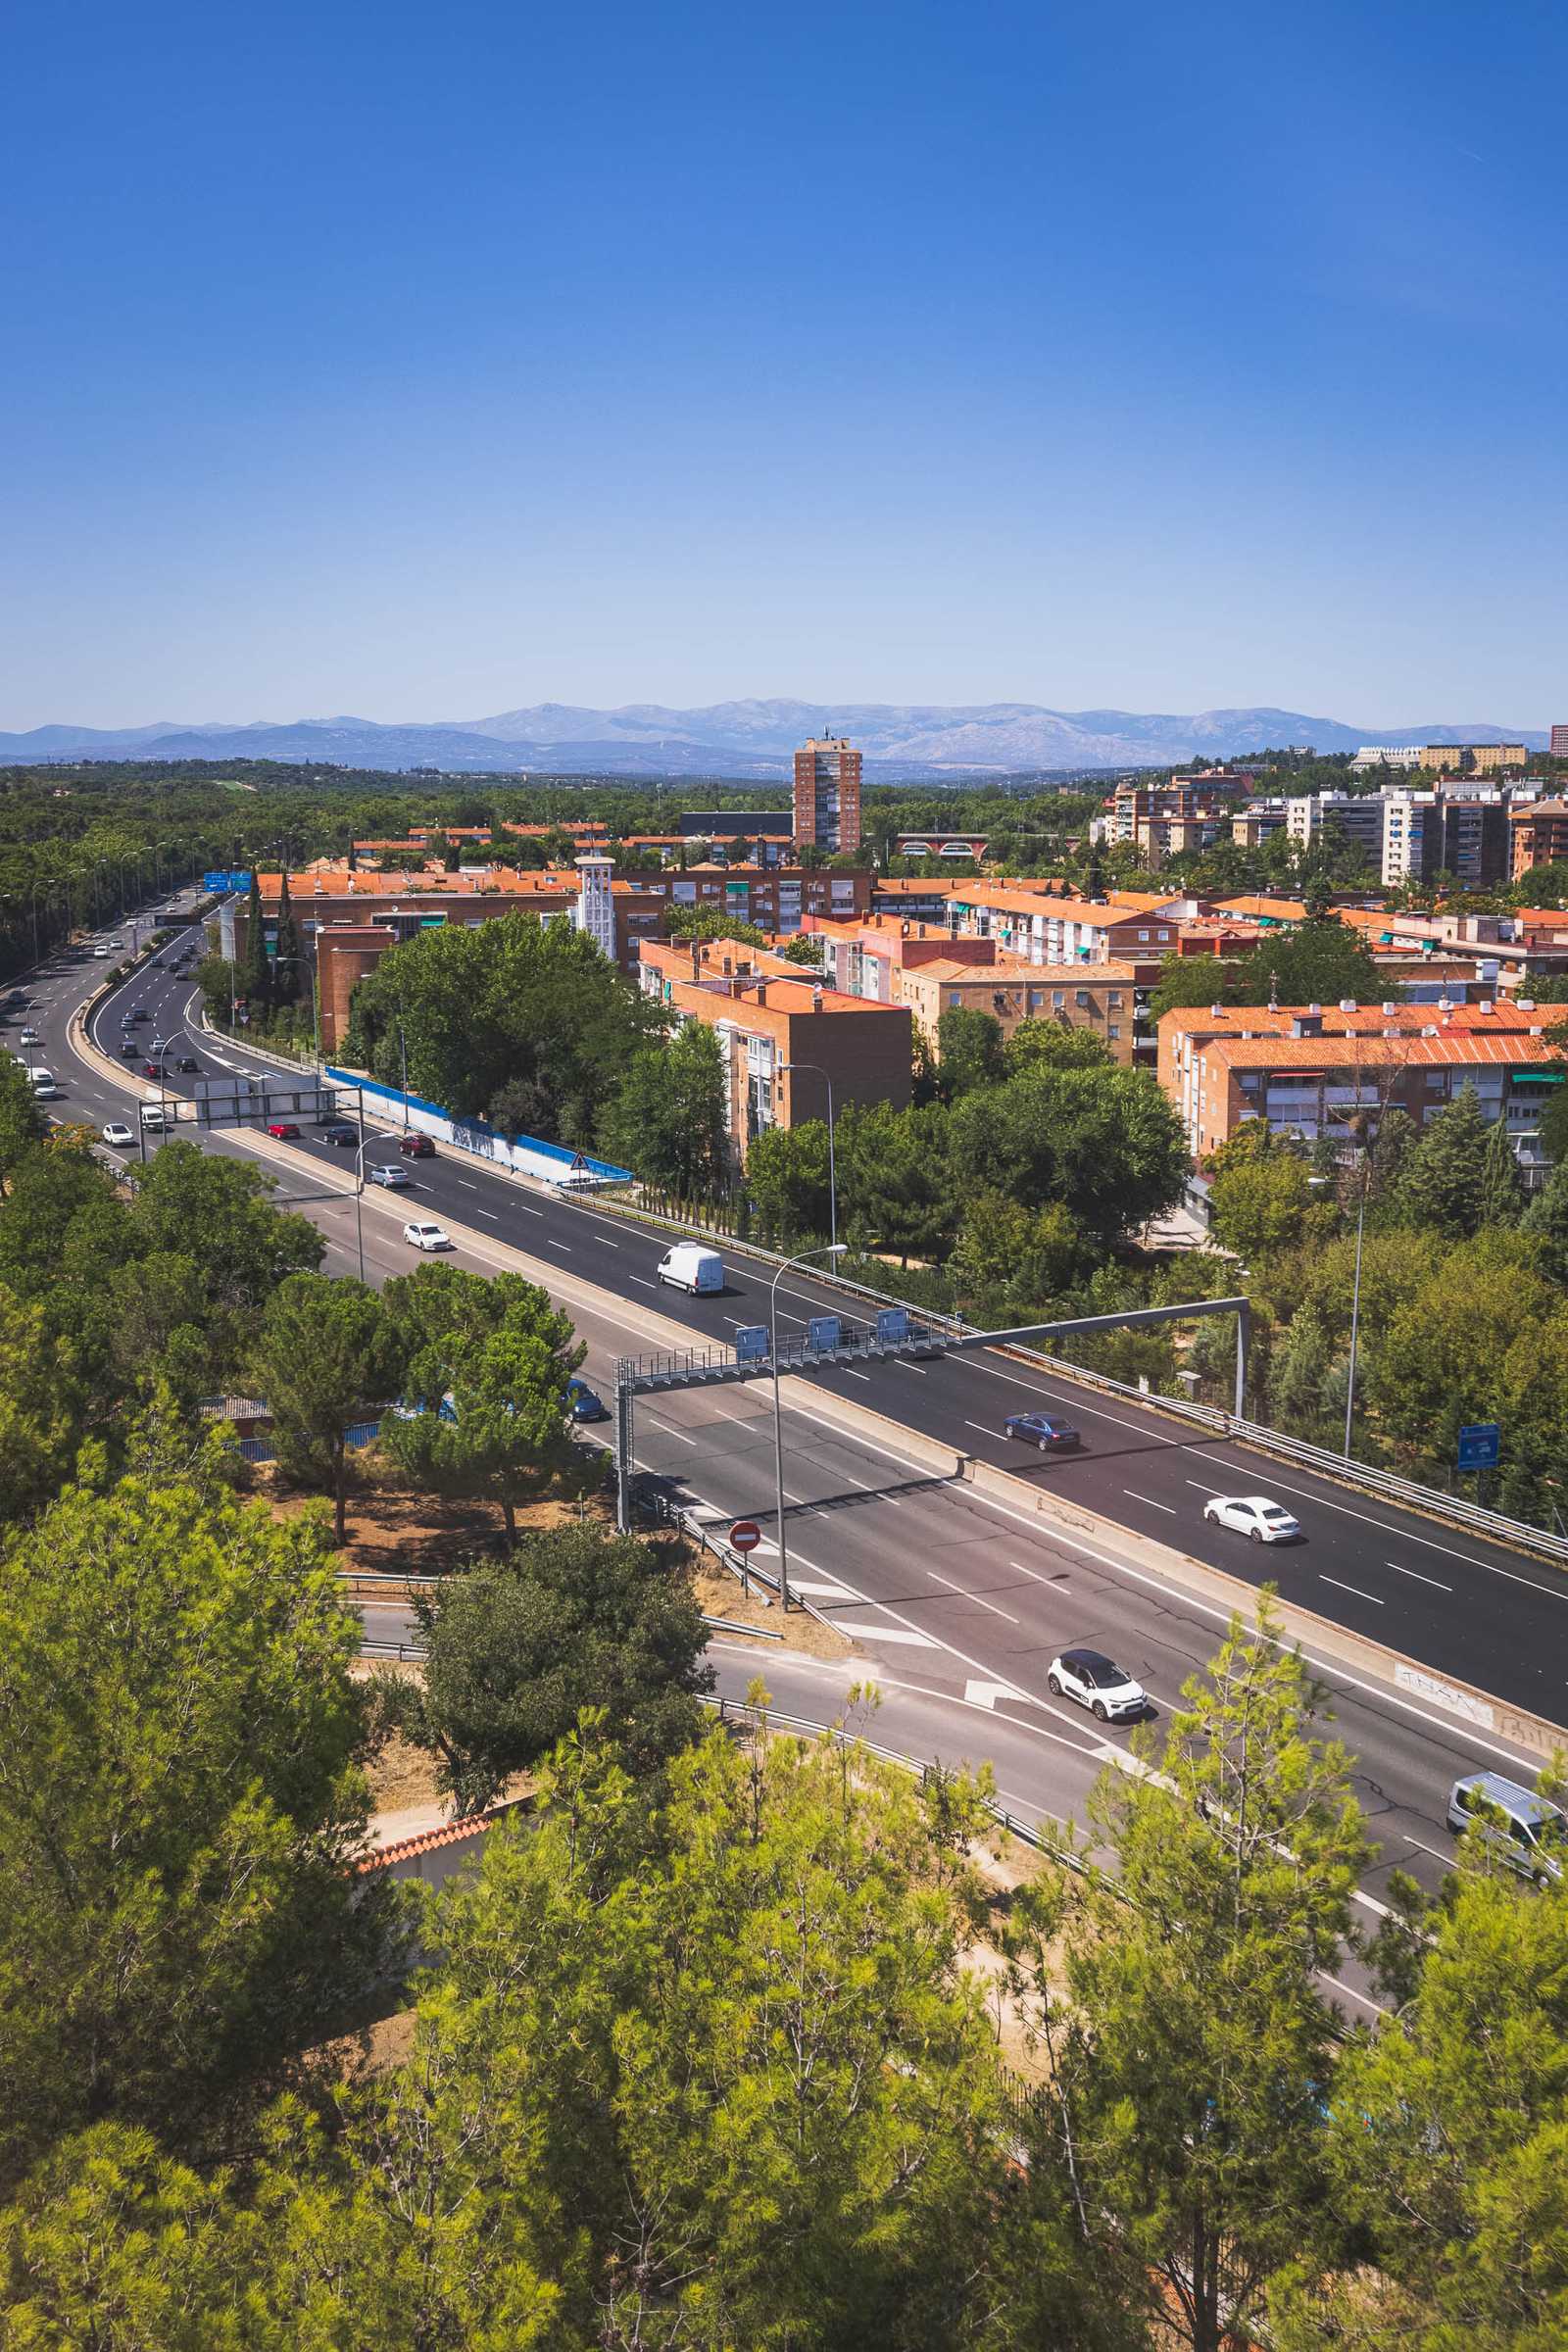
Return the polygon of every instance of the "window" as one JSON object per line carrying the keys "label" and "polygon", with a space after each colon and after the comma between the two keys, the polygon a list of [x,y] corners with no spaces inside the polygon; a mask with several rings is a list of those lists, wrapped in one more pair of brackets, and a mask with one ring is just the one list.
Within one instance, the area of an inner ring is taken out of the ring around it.
{"label": "window", "polygon": [[1090,992],[1084,989],[1080,989],[1075,992],[1075,1002],[1078,1008],[1088,1010],[1091,1005]]}
{"label": "window", "polygon": [[1115,990],[1107,992],[1107,1008],[1112,1009],[1120,1009],[1122,1004],[1122,992]]}
{"label": "window", "polygon": [[1107,1026],[1107,1038],[1112,1041],[1119,1040],[1121,1033],[1120,1024],[1110,1022]]}
{"label": "window", "polygon": [[950,1008],[960,1008],[962,1001],[960,991],[954,989],[949,992],[949,1003]]}
{"label": "window", "polygon": [[1138,936],[1140,942],[1146,944],[1150,941],[1151,935],[1149,930],[1144,929],[1139,931]]}
{"label": "window", "polygon": [[1061,990],[1052,990],[1053,1010],[1063,1010],[1065,1004],[1065,992]]}

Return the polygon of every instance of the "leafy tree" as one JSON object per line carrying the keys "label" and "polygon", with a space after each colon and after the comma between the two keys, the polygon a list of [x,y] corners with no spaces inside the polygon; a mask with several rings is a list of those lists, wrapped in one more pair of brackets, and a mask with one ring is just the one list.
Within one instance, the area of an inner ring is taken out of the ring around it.
{"label": "leafy tree", "polygon": [[44,1135],[46,1122],[23,1063],[8,1051],[0,1051],[0,1198],[8,1191],[13,1170],[24,1152],[30,1150]]}
{"label": "leafy tree", "polygon": [[821,970],[821,942],[817,935],[803,932],[785,941],[777,952],[786,959],[815,971]]}
{"label": "leafy tree", "polygon": [[598,1707],[632,1771],[648,1775],[697,1736],[702,1721],[697,1695],[712,1688],[712,1670],[701,1662],[707,1635],[689,1576],[670,1550],[582,1525],[524,1538],[502,1563],[472,1569],[413,1600],[426,1653],[422,1687],[401,1682],[383,1689],[405,1734],[440,1758],[440,1781],[466,1814],[491,1803],[512,1777],[534,1764],[571,1729],[584,1706]]}
{"label": "leafy tree", "polygon": [[758,948],[768,946],[768,934],[760,927],[729,916],[720,907],[672,905],[665,910],[664,933],[670,939],[702,942],[727,940]]}
{"label": "leafy tree", "polygon": [[949,1267],[957,1297],[974,1308],[1021,1315],[1054,1301],[1086,1271],[1086,1245],[1060,1201],[1033,1210],[997,1194],[978,1195],[964,1213]]}
{"label": "leafy tree", "polygon": [[1159,980],[1150,999],[1151,1010],[1156,1019],[1168,1010],[1179,1008],[1204,1008],[1216,1004],[1224,1005],[1242,1003],[1243,960],[1207,955],[1186,956],[1174,952],[1161,958]]}
{"label": "leafy tree", "polygon": [[753,1140],[746,1159],[746,1188],[765,1233],[778,1242],[798,1243],[808,1236],[827,1235],[830,1223],[828,1130],[824,1121],[808,1120],[787,1129],[775,1126],[763,1130]]}
{"label": "leafy tree", "polygon": [[938,1024],[938,1086],[944,1098],[951,1102],[977,1089],[993,1085],[1002,1077],[1004,1069],[1002,1025],[994,1016],[976,1008],[952,1006],[942,1012]]}
{"label": "leafy tree", "polygon": [[1059,1199],[1077,1224],[1103,1242],[1173,1204],[1181,1197],[1190,1164],[1180,1119],[1152,1076],[1117,1067],[1039,1071],[970,1094],[954,1105],[948,1130],[953,1188],[961,1198],[980,1191],[998,1192],[1035,1208]]}
{"label": "leafy tree", "polygon": [[1030,1018],[1019,1023],[1005,1043],[1003,1057],[1004,1074],[1012,1077],[1043,1069],[1100,1068],[1113,1066],[1114,1060],[1107,1045],[1091,1030],[1038,1018]]}
{"label": "leafy tree", "polygon": [[154,1445],[143,1469],[104,1494],[70,1488],[33,1530],[10,1544],[0,1592],[0,1776],[8,1794],[8,1832],[0,1852],[0,2055],[8,2089],[0,2161],[13,2165],[74,2125],[109,2114],[147,2121],[185,2140],[200,2135],[234,2092],[284,2068],[327,2013],[354,1995],[379,1961],[385,1922],[379,1904],[355,1906],[347,1863],[363,1824],[365,1788],[355,1764],[365,1731],[362,1701],[349,1676],[359,1629],[338,1601],[319,1528],[229,1497],[216,1447],[181,1462]]}
{"label": "leafy tree", "polygon": [[1323,1696],[1297,1654],[1285,1651],[1265,1598],[1254,1637],[1237,1620],[1206,1677],[1188,1682],[1153,1774],[1104,1772],[1087,1808],[1091,1839],[1120,1855],[1119,1876],[1066,1877],[1042,1924],[1063,1927],[1068,2000],[1059,2006],[1041,1984],[1056,2055],[1045,2144],[1073,2152],[1085,2235],[1117,2234],[1148,2271],[1193,2352],[1214,2352],[1261,2316],[1271,2275],[1309,2248],[1330,2255],[1344,2244],[1330,2195],[1320,2102],[1333,2067],[1333,2022],[1317,1974],[1336,1970],[1350,1924],[1350,1896],[1369,1853],[1344,1749],[1319,1734]]}
{"label": "leafy tree", "polygon": [[1363,1295],[1363,1328],[1372,1341],[1366,1360],[1368,1394],[1393,1435],[1451,1463],[1461,1425],[1494,1418],[1503,1363],[1515,1343],[1540,1330],[1555,1303],[1551,1289],[1535,1264],[1535,1246],[1528,1236],[1492,1229],[1444,1255],[1429,1278],[1407,1296],[1385,1322],[1376,1321]]}
{"label": "leafy tree", "polygon": [[1355,931],[1331,915],[1267,935],[1247,960],[1241,977],[1239,1002],[1263,1005],[1273,993],[1281,1005],[1316,1003],[1327,1005],[1347,1000],[1362,1004],[1400,1000],[1403,992],[1378,970],[1372,953]]}
{"label": "leafy tree", "polygon": [[938,1253],[952,1237],[957,1213],[949,1166],[949,1113],[935,1102],[897,1112],[886,1102],[863,1107],[851,1102],[839,1115],[837,1129],[842,1209],[846,1202],[857,1223],[869,1229],[886,1250],[898,1252],[906,1266],[910,1254],[928,1256]]}
{"label": "leafy tree", "polygon": [[383,1418],[379,1443],[413,1480],[435,1493],[491,1500],[500,1508],[508,1540],[516,1538],[516,1509],[576,1459],[566,1418],[566,1385],[585,1355],[568,1317],[555,1310],[544,1291],[508,1272],[489,1280],[453,1267],[426,1266],[387,1284],[384,1296],[395,1348],[406,1364],[407,1412]]}
{"label": "leafy tree", "polygon": [[1426,1120],[1407,1158],[1399,1184],[1399,1210],[1406,1220],[1456,1240],[1466,1238],[1479,1228],[1487,1177],[1489,1131],[1474,1088],[1466,1084],[1455,1099]]}
{"label": "leafy tree", "polygon": [[1568,1284],[1568,1164],[1559,1163],[1552,1168],[1544,1187],[1531,1200],[1522,1219],[1523,1230],[1537,1239],[1542,1247],[1544,1265],[1558,1284]]}
{"label": "leafy tree", "polygon": [[1211,1220],[1217,1241],[1249,1262],[1299,1243],[1314,1203],[1309,1173],[1301,1160],[1293,1154],[1276,1151],[1227,1168],[1213,1179],[1210,1194]]}
{"label": "leafy tree", "polygon": [[267,1302],[252,1362],[256,1389],[271,1412],[279,1459],[292,1476],[326,1489],[333,1497],[335,1542],[346,1542],[347,1432],[395,1396],[402,1369],[398,1342],[378,1293],[358,1281],[307,1272],[283,1280]]}
{"label": "leafy tree", "polygon": [[628,1165],[648,1183],[666,1188],[687,1199],[710,1198],[723,1189],[729,1152],[723,1046],[714,1031],[697,1020],[684,1023],[666,1045],[643,1049],[635,1055],[600,1125],[603,1148],[618,1164]]}
{"label": "leafy tree", "polygon": [[287,870],[281,873],[278,912],[271,976],[272,995],[275,1005],[290,1005],[298,1003],[310,985],[310,968],[304,957],[302,937],[289,896]]}

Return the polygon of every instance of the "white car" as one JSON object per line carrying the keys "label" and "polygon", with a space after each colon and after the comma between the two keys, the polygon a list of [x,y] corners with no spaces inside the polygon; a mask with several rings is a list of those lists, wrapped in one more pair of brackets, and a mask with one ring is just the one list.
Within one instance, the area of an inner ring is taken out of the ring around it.
{"label": "white car", "polygon": [[1104,1653],[1082,1647],[1063,1651],[1053,1660],[1047,1683],[1053,1694],[1068,1696],[1091,1710],[1098,1720],[1127,1720],[1147,1713],[1150,1701],[1143,1688]]}
{"label": "white car", "polygon": [[164,1107],[157,1103],[145,1103],[140,1106],[140,1118],[143,1129],[164,1129],[170,1122],[169,1117]]}
{"label": "white car", "polygon": [[111,950],[123,950],[125,943],[123,937],[112,937],[108,944]]}
{"label": "white car", "polygon": [[109,955],[109,949],[102,945],[98,945],[93,948],[92,953],[93,957],[97,959],[107,959]]}
{"label": "white car", "polygon": [[1203,1506],[1203,1519],[1247,1536],[1255,1543],[1288,1543],[1299,1539],[1302,1531],[1298,1520],[1278,1503],[1263,1496],[1210,1498]]}
{"label": "white car", "polygon": [[443,1250],[454,1247],[445,1229],[435,1222],[414,1220],[405,1224],[403,1231],[405,1241],[419,1250]]}
{"label": "white car", "polygon": [[124,1149],[133,1146],[135,1140],[131,1129],[122,1122],[112,1121],[104,1125],[101,1131],[103,1142],[116,1149]]}
{"label": "white car", "polygon": [[27,1025],[21,1030],[19,1043],[24,1047],[36,1047],[42,1044],[41,1036],[34,1026]]}

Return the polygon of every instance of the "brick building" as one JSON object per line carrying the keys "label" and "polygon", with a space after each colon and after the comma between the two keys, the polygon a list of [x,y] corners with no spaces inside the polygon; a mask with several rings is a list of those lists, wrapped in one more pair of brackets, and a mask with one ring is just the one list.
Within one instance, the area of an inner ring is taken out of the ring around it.
{"label": "brick building", "polygon": [[809,739],[794,756],[794,838],[799,845],[811,843],[829,852],[858,849],[860,839],[861,753],[850,746],[846,738],[831,737]]}
{"label": "brick building", "polygon": [[682,1022],[696,1019],[714,1029],[724,1050],[727,1126],[736,1160],[743,1163],[754,1137],[771,1126],[786,1127],[826,1116],[822,1071],[831,1083],[835,1115],[849,1102],[906,1107],[911,1099],[912,1026],[907,1006],[865,1003],[829,988],[781,956],[730,940],[704,942],[645,942],[640,953],[640,985]]}

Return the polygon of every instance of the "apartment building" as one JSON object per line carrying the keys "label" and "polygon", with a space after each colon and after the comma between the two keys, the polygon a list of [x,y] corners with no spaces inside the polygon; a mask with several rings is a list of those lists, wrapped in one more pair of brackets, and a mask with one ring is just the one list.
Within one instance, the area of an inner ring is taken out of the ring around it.
{"label": "apartment building", "polygon": [[1385,828],[1382,879],[1386,888],[1424,883],[1446,871],[1463,887],[1483,887],[1504,880],[1509,869],[1511,802],[1507,791],[1494,787],[1449,792],[1440,787],[1429,790],[1397,789],[1384,791]]}
{"label": "apartment building", "polygon": [[1344,1133],[1352,1114],[1401,1106],[1418,1124],[1473,1083],[1487,1117],[1505,1116],[1527,1182],[1543,1182],[1545,1168],[1539,1150],[1539,1118],[1556,1086],[1568,1081],[1568,1064],[1544,1041],[1549,1013],[1531,1004],[1484,1000],[1478,1004],[1423,1005],[1184,1008],[1164,1014],[1159,1024],[1158,1072],[1161,1085],[1180,1114],[1194,1158],[1204,1160],[1250,1119],[1265,1118],[1272,1128],[1307,1142]]}
{"label": "apartment building", "polygon": [[1251,779],[1238,771],[1211,771],[1205,775],[1172,780],[1164,786],[1130,782],[1117,786],[1109,804],[1104,837],[1108,842],[1136,846],[1141,862],[1154,871],[1169,856],[1208,847],[1230,829],[1238,796],[1247,790]]}
{"label": "apartment building", "polygon": [[1286,832],[1291,841],[1304,850],[1338,838],[1346,844],[1361,850],[1374,872],[1382,873],[1387,808],[1383,794],[1320,793],[1288,797]]}
{"label": "apartment building", "polygon": [[1230,822],[1231,839],[1236,846],[1254,850],[1288,826],[1288,802],[1283,798],[1269,798],[1249,803],[1233,813]]}
{"label": "apartment building", "polygon": [[1537,867],[1568,859],[1568,800],[1544,799],[1508,811],[1510,841],[1508,871],[1514,880]]}
{"label": "apartment building", "polygon": [[1525,743],[1501,743],[1429,744],[1421,748],[1419,765],[1448,775],[1486,774],[1528,767],[1529,753]]}
{"label": "apartment building", "polygon": [[735,941],[644,943],[641,949],[640,987],[682,1023],[697,1019],[713,1029],[723,1047],[727,1131],[737,1163],[742,1164],[758,1133],[825,1117],[829,1082],[835,1115],[848,1103],[907,1105],[911,1096],[912,1051],[911,1014],[906,1005],[870,1004],[829,988],[784,958]]}
{"label": "apartment building", "polygon": [[794,839],[801,845],[811,843],[831,853],[858,847],[860,836],[861,754],[843,737],[810,738],[794,756]]}
{"label": "apartment building", "polygon": [[1549,733],[1548,757],[1554,760],[1568,760],[1568,724],[1560,723],[1552,723]]}

